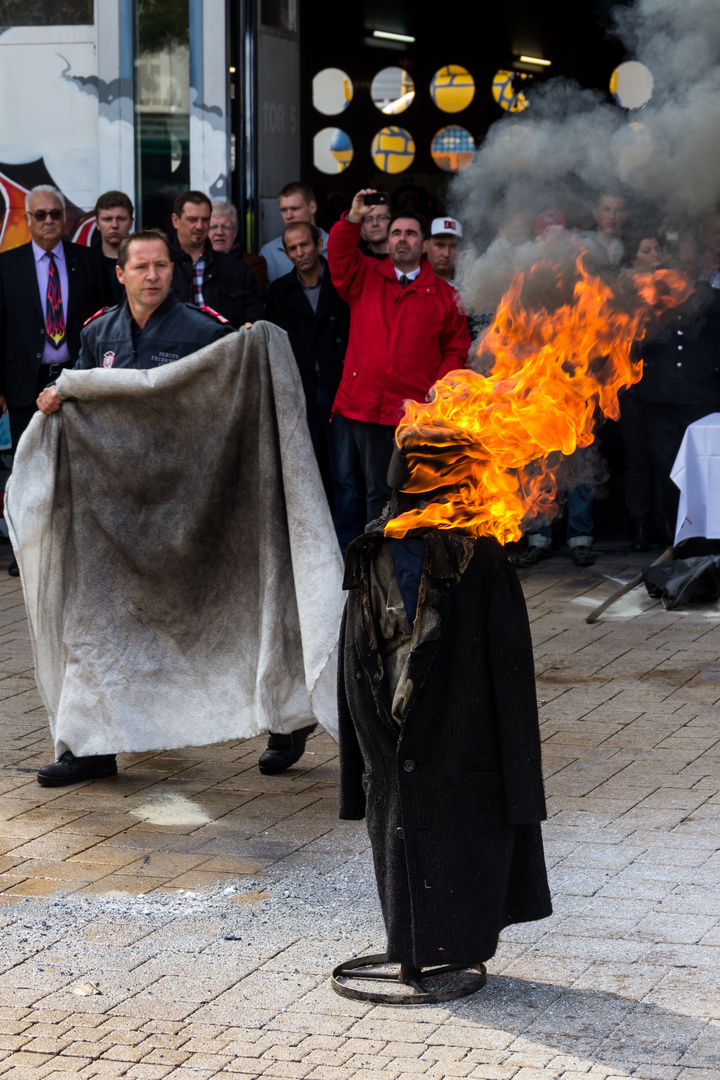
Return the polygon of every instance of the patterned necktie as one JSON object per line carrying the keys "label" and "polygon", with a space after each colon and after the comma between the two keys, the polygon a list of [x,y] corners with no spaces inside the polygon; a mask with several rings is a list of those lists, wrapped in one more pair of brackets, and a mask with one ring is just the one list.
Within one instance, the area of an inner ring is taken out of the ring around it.
{"label": "patterned necktie", "polygon": [[403,273],[399,279],[400,286],[404,289],[409,283],[410,279]]}
{"label": "patterned necktie", "polygon": [[66,328],[62,298],[60,277],[53,252],[48,252],[49,268],[46,303],[46,332],[47,338],[54,348],[58,349],[65,342]]}

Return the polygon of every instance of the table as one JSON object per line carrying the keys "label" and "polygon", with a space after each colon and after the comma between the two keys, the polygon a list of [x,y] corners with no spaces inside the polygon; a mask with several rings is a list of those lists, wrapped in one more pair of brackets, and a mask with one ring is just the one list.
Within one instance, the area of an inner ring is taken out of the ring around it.
{"label": "table", "polygon": [[710,539],[720,539],[720,413],[715,412],[697,421],[687,428],[670,474],[673,481],[680,490],[680,497],[674,545],[692,537],[704,537]]}

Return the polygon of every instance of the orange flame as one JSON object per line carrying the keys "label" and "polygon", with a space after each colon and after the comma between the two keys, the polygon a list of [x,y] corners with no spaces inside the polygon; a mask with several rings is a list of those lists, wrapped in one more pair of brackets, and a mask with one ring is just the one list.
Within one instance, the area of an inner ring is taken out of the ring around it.
{"label": "orange flame", "polygon": [[573,268],[553,264],[547,256],[514,280],[481,344],[482,355],[488,354],[493,368],[487,378],[468,369],[452,371],[433,386],[428,404],[408,400],[395,436],[398,445],[405,450],[412,477],[403,490],[412,493],[432,492],[431,501],[388,522],[384,535],[398,537],[417,527],[462,528],[479,536],[490,535],[504,543],[521,538],[524,524],[540,515],[550,520],[557,512],[557,472],[561,457],[593,442],[596,416],[619,417],[618,392],[642,378],[642,363],[631,360],[632,343],[643,336],[648,319],[684,301],[693,289],[680,273],[665,270],[624,275],[615,286],[586,270],[581,254]]}

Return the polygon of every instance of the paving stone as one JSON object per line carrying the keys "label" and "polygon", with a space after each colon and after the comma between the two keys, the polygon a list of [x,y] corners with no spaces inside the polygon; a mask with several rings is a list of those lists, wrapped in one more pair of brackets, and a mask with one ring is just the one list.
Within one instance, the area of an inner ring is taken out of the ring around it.
{"label": "paving stone", "polygon": [[[670,613],[653,606],[629,619],[621,607],[589,627],[580,601],[608,595],[607,582],[554,558],[524,576],[536,651],[549,817],[544,831],[556,914],[540,923],[508,928],[492,961],[486,990],[463,1002],[404,1011],[340,998],[329,989],[327,974],[340,957],[380,950],[385,940],[375,901],[364,822],[337,823],[337,749],[325,733],[316,733],[299,765],[280,777],[264,778],[255,767],[264,737],[217,746],[120,756],[120,776],[63,790],[40,789],[32,774],[53,753],[36,689],[19,584],[0,579],[0,737],[6,747],[0,794],[0,1040],[0,1076],[64,1078],[258,1076],[346,1080],[444,1080],[469,1076],[477,1080],[706,1080],[717,1077],[720,985],[720,835],[719,702],[720,626],[691,613]],[[170,790],[202,807],[212,820],[205,826],[156,826],[133,817],[134,808]],[[628,581],[643,559],[610,551],[596,564],[612,577]],[[98,997],[77,997],[71,989],[88,978],[102,987]],[[151,905],[173,902],[187,914],[165,919]]]}

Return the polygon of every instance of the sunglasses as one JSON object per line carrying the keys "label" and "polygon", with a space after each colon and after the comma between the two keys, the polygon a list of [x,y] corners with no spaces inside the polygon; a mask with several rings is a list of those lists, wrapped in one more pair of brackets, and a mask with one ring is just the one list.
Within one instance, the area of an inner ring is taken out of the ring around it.
{"label": "sunglasses", "polygon": [[35,218],[36,221],[43,222],[48,217],[55,222],[59,220],[64,216],[64,212],[60,209],[54,208],[50,210],[40,210],[33,212],[28,212],[28,216]]}

